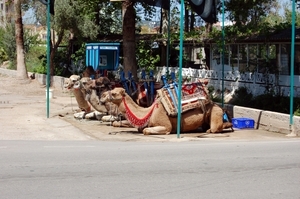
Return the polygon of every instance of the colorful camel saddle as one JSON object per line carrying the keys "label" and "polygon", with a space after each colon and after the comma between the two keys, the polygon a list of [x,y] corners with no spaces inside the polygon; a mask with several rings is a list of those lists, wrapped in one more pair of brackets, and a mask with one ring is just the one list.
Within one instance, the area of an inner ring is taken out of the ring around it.
{"label": "colorful camel saddle", "polygon": [[[183,113],[196,108],[202,108],[204,104],[203,101],[206,101],[208,98],[207,92],[206,92],[204,83],[199,82],[196,82],[192,83],[184,84],[182,85],[181,94],[181,113]],[[169,116],[173,117],[177,116],[178,112],[178,93],[179,91],[178,86],[175,82],[171,84],[166,85],[161,89],[157,90],[157,94],[161,99],[161,101],[163,105]]]}

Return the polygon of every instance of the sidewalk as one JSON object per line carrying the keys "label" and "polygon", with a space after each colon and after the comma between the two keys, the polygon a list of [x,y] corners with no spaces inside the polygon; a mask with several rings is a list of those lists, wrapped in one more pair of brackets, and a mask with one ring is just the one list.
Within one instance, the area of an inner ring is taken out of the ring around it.
{"label": "sidewalk", "polygon": [[28,84],[21,84],[16,81],[12,81],[11,77],[0,75],[0,90],[0,123],[1,129],[0,136],[0,140],[94,140],[127,141],[157,141],[161,142],[172,141],[189,141],[213,139],[218,140],[254,140],[293,139],[281,133],[273,133],[265,131],[252,129],[239,129],[232,132],[227,132],[220,134],[208,134],[201,132],[196,132],[184,134],[180,134],[180,139],[177,138],[177,134],[145,136],[143,134],[139,134],[135,128],[119,128],[113,127],[108,123],[104,123],[99,121],[85,120],[78,120],[73,117],[74,111],[78,109],[75,98],[71,97],[70,93],[54,89],[53,98],[49,100],[49,118],[47,118],[47,105],[46,100],[45,87],[41,86],[33,80]]}

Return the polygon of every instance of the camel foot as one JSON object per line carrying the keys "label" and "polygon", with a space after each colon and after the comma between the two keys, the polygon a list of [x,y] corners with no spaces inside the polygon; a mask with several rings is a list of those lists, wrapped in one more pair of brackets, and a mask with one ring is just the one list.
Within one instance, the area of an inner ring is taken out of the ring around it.
{"label": "camel foot", "polygon": [[95,111],[95,118],[98,120],[102,120],[102,117],[106,116],[108,114],[106,113]]}
{"label": "camel foot", "polygon": [[155,126],[157,127],[152,127],[144,128],[143,130],[143,134],[146,135],[166,135],[170,134],[170,132],[166,130],[166,128],[162,126]]}
{"label": "camel foot", "polygon": [[89,119],[92,120],[96,118],[95,115],[95,113],[93,112],[89,113],[87,113],[84,117],[85,119]]}
{"label": "camel foot", "polygon": [[105,115],[107,116],[104,116],[100,119],[104,122],[112,122],[117,121],[120,119],[118,117],[110,115]]}
{"label": "camel foot", "polygon": [[127,120],[124,120],[120,121],[114,121],[112,124],[113,127],[129,127],[127,128],[133,127]]}
{"label": "camel foot", "polygon": [[82,111],[78,113],[76,113],[74,114],[74,118],[79,119],[84,119],[86,114],[86,112]]}
{"label": "camel foot", "polygon": [[206,130],[206,133],[211,133],[211,129],[207,129],[209,130]]}

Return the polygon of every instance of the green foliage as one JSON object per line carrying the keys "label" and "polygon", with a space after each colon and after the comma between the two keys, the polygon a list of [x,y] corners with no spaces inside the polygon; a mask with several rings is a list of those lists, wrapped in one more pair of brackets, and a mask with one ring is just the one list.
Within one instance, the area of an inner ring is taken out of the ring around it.
{"label": "green foliage", "polygon": [[210,86],[207,88],[209,93],[208,92],[209,97],[212,101],[220,103],[221,101],[222,103],[222,99],[219,97],[213,95],[215,91],[215,88],[212,86]]}
{"label": "green foliage", "polygon": [[46,61],[46,46],[44,45],[35,45],[31,47],[29,51],[26,55],[26,62],[27,70],[30,72],[34,72],[42,74],[46,74],[46,66],[44,62]]}
{"label": "green foliage", "polygon": [[80,60],[83,60],[85,57],[85,44],[82,44],[80,48],[75,53],[71,55],[72,60],[76,61],[76,62]]}
{"label": "green foliage", "polygon": [[[253,100],[253,103],[248,107],[254,108],[282,113],[289,114],[290,112],[290,97],[283,96],[279,95],[273,95],[269,93],[265,94],[264,94],[256,96]],[[295,115],[300,113],[300,98],[298,98],[294,97],[294,103],[293,107]]]}
{"label": "green foliage", "polygon": [[294,113],[295,116],[300,116],[300,108],[298,106],[296,110]]}
{"label": "green foliage", "polygon": [[82,74],[82,73],[86,68],[86,64],[85,66],[84,60],[78,60],[76,61],[72,61],[70,66],[69,68],[69,72],[70,70],[71,74],[75,74],[78,75]]}
{"label": "green foliage", "polygon": [[[16,50],[15,31],[14,24],[7,24],[4,28],[0,28],[0,47],[1,45],[0,52],[0,62],[6,61],[10,61],[10,65],[9,68],[12,69],[16,69]],[[35,47],[38,43],[38,35],[34,35],[30,34],[30,32],[25,30],[24,33],[24,50],[27,58],[26,58],[28,61],[28,53],[30,52],[31,48]],[[29,57],[36,56],[34,55],[29,55]],[[40,53],[36,52],[32,54],[38,54]],[[29,63],[30,65],[31,63],[31,59]]]}
{"label": "green foliage", "polygon": [[[248,90],[248,89],[244,87],[240,87],[239,89],[235,91],[234,97],[230,104],[235,105],[258,109],[262,110],[271,111],[287,114],[289,114],[290,106],[290,97],[283,96],[279,95],[275,95],[271,93],[266,93],[254,97]],[[298,116],[300,116],[300,98],[298,97],[294,97],[294,114]]]}
{"label": "green foliage", "polygon": [[32,72],[40,74],[47,74],[47,67],[44,65],[40,65],[36,66],[35,68],[33,68]]}
{"label": "green foliage", "polygon": [[7,56],[7,60],[11,61],[15,61],[16,57],[16,49],[15,32],[14,25],[12,24],[7,24],[4,28],[0,28],[0,45],[3,50],[5,55]]}
{"label": "green foliage", "polygon": [[8,57],[6,53],[2,47],[0,47],[0,64],[3,63],[3,62],[8,60]]}
{"label": "green foliage", "polygon": [[156,66],[159,62],[160,60],[160,56],[154,52],[153,44],[152,42],[140,41],[139,41],[137,45],[136,55],[137,59],[137,64],[139,68],[143,68],[147,70],[146,71],[154,70]]}
{"label": "green foliage", "polygon": [[231,102],[230,103],[241,106],[250,107],[252,103],[253,98],[253,94],[245,87],[240,87],[240,88],[236,90],[233,97],[233,101]]}

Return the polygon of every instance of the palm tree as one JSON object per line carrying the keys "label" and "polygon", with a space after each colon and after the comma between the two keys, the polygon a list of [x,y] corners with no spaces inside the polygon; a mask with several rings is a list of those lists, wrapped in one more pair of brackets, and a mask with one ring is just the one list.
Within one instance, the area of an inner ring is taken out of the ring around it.
{"label": "palm tree", "polygon": [[25,80],[28,79],[28,75],[26,66],[25,61],[24,41],[23,34],[24,34],[23,29],[22,16],[21,5],[21,1],[23,0],[14,0],[15,18],[15,27],[16,43],[17,63],[17,78]]}
{"label": "palm tree", "polygon": [[135,53],[136,46],[135,41],[135,23],[136,15],[134,6],[134,2],[130,0],[126,0],[122,2],[123,23],[123,55],[124,59],[123,62],[124,68],[124,72],[132,71],[134,77],[137,78],[137,65]]}

